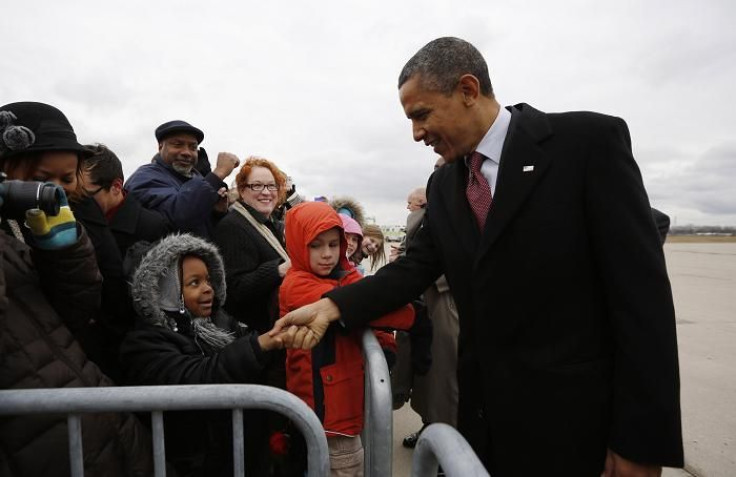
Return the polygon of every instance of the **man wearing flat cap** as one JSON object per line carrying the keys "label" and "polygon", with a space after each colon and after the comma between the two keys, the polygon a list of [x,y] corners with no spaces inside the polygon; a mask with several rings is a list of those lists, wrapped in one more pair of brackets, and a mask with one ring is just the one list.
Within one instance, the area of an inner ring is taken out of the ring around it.
{"label": "man wearing flat cap", "polygon": [[138,168],[126,183],[126,190],[147,208],[161,212],[179,232],[190,232],[209,240],[213,228],[217,207],[226,196],[227,186],[223,181],[240,162],[233,153],[219,152],[214,170],[203,176],[195,167],[198,160],[198,148],[204,137],[203,131],[184,121],[174,120],[160,125],[155,132],[159,149],[152,162]]}

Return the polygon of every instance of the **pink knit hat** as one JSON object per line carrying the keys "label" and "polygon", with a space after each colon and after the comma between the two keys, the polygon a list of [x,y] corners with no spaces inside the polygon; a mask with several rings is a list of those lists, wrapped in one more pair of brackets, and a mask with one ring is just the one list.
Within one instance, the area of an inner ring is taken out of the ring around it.
{"label": "pink knit hat", "polygon": [[350,233],[359,235],[362,239],[363,233],[361,228],[357,221],[352,218],[347,216],[343,214],[339,214],[343,224],[343,228],[345,233]]}

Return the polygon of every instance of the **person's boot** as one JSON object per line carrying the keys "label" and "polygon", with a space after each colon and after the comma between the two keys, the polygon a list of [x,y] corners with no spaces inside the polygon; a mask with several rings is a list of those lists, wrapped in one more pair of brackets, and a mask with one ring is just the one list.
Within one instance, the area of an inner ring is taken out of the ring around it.
{"label": "person's boot", "polygon": [[405,437],[402,442],[402,446],[406,448],[411,448],[411,449],[415,448],[417,442],[422,432],[427,426],[426,422],[419,431],[410,434]]}

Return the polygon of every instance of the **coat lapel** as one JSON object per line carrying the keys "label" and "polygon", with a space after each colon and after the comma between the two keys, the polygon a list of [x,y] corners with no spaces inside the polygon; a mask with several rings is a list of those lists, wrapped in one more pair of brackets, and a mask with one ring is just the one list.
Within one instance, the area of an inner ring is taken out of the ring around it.
{"label": "coat lapel", "polygon": [[496,188],[491,209],[489,213],[477,259],[482,257],[499,237],[509,223],[518,212],[526,199],[541,179],[550,163],[550,159],[539,146],[539,142],[551,135],[552,131],[544,114],[524,104],[511,107],[512,117],[502,153]]}

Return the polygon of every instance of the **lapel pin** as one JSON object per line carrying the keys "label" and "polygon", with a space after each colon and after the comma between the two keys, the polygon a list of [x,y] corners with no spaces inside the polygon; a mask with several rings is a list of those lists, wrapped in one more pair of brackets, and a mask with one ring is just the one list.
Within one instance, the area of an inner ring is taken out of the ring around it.
{"label": "lapel pin", "polygon": [[527,166],[523,166],[523,172],[532,172],[534,170],[534,166],[532,165],[525,165]]}

